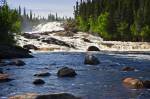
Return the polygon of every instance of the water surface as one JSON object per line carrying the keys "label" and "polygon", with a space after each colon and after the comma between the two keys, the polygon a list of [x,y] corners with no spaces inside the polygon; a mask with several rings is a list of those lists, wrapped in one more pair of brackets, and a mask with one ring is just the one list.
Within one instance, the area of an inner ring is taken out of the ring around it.
{"label": "water surface", "polygon": [[[18,67],[12,66],[3,67],[4,71],[11,75],[11,77],[15,79],[14,80],[10,82],[4,83],[0,83],[0,99],[9,96],[31,92],[44,93],[65,92],[75,94],[73,95],[81,96],[85,99],[150,99],[150,90],[148,89],[141,89],[137,90],[133,89],[130,89],[126,87],[122,84],[122,79],[126,77],[134,77],[145,80],[150,78],[150,55],[142,54],[136,55],[138,54],[122,54],[100,53],[93,53],[94,55],[98,57],[101,62],[101,64],[95,66],[85,65],[84,64],[84,58],[86,53],[72,52],[54,52],[52,53],[38,53],[34,54],[35,58],[27,59],[22,59],[25,61],[26,65],[22,67]],[[75,69],[78,75],[74,78],[61,78],[57,77],[57,71],[64,66],[67,66]],[[32,84],[33,80],[37,78],[37,77],[32,76],[36,73],[40,72],[41,71],[47,71],[51,73],[51,76],[42,78],[46,83],[45,84],[40,86],[36,86]],[[128,66],[136,68],[136,71],[130,72],[125,72],[121,71],[121,70],[123,66]]]}

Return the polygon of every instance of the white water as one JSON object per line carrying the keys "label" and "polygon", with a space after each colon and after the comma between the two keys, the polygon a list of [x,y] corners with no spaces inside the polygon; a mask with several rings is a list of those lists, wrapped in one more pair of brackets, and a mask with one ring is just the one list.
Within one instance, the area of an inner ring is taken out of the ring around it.
{"label": "white water", "polygon": [[[64,41],[70,44],[72,44],[78,49],[67,48],[67,47],[51,44],[44,43],[35,39],[27,39],[21,36],[17,37],[21,40],[18,40],[18,44],[21,46],[28,44],[32,44],[40,48],[51,48],[58,49],[55,51],[86,51],[86,49],[90,46],[96,46],[102,50],[109,51],[150,51],[150,43],[144,42],[127,42],[109,41],[103,41],[102,37],[94,36],[93,35],[82,32],[75,33],[73,37],[70,37],[57,35],[57,32],[55,32],[47,35],[40,35],[41,38],[45,38],[52,37],[57,39],[60,40]],[[55,22],[49,22],[45,24],[39,24],[39,25],[34,27],[32,32],[27,32],[30,33],[40,33],[56,31],[61,31],[65,29],[61,26],[62,24],[63,23]],[[85,38],[91,41],[93,43],[90,43],[86,42],[82,39]],[[109,46],[110,45],[112,46]]]}
{"label": "white water", "polygon": [[44,24],[46,23],[42,23],[36,26],[34,26],[32,32],[27,32],[30,33],[41,33],[46,32],[59,31],[64,30],[65,29],[61,27],[62,23],[58,22],[47,22],[49,23]]}

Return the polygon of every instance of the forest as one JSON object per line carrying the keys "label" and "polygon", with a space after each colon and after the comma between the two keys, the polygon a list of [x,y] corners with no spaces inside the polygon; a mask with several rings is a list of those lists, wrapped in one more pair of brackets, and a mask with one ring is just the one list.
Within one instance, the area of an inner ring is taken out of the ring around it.
{"label": "forest", "polygon": [[93,33],[97,33],[106,40],[125,41],[132,41],[136,42],[143,41],[150,41],[150,17],[150,0],[81,0],[76,2],[76,6],[74,6],[74,12],[75,20],[79,30],[82,31]]}

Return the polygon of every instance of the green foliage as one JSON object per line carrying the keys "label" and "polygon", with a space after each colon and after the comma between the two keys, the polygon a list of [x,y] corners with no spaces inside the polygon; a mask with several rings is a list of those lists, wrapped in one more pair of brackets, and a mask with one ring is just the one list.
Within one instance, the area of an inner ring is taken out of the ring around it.
{"label": "green foliage", "polygon": [[149,29],[150,25],[150,0],[80,0],[82,1],[76,3],[74,14],[77,21],[77,25],[80,30],[85,31],[95,32],[100,34],[105,40],[112,40],[131,41],[150,41]]}
{"label": "green foliage", "polygon": [[16,10],[12,10],[7,6],[9,5],[5,5],[1,7],[0,8],[0,43],[5,44],[14,44],[15,42],[14,37],[14,33],[19,33],[20,31],[20,18],[18,12]]}

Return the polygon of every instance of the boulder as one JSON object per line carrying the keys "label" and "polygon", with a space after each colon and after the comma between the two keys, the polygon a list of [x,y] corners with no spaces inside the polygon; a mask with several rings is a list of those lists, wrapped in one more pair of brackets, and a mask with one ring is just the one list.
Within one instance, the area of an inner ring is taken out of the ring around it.
{"label": "boulder", "polygon": [[135,69],[136,68],[128,67],[124,67],[123,66],[122,71],[134,71]]}
{"label": "boulder", "polygon": [[71,48],[75,48],[75,46],[71,44],[69,44],[63,41],[50,37],[46,39],[41,41],[44,42],[48,44],[53,44],[67,47]]}
{"label": "boulder", "polygon": [[46,72],[41,72],[36,74],[33,76],[43,77],[52,75],[50,73]]}
{"label": "boulder", "polygon": [[143,82],[145,88],[150,88],[150,80],[146,80],[144,81]]}
{"label": "boulder", "polygon": [[61,68],[58,72],[57,75],[60,77],[75,77],[77,74],[74,69],[66,67],[63,67],[65,68]]}
{"label": "boulder", "polygon": [[7,59],[20,58],[31,58],[34,56],[30,55],[30,51],[22,48],[22,47],[17,46],[13,45],[0,44],[0,59]]}
{"label": "boulder", "polygon": [[99,51],[101,50],[97,47],[95,46],[91,46],[89,47],[88,47],[87,51]]}
{"label": "boulder", "polygon": [[13,79],[10,79],[8,74],[0,74],[0,83],[4,82],[8,82],[12,80]]}
{"label": "boulder", "polygon": [[129,87],[137,89],[141,88],[145,88],[144,87],[143,81],[139,80],[140,79],[130,78],[125,78],[123,81],[123,83]]}
{"label": "boulder", "polygon": [[81,99],[81,98],[73,96],[72,94],[65,93],[61,93],[47,94],[41,94],[41,95],[34,93],[29,93],[22,95],[18,95],[9,97],[9,99]]}
{"label": "boulder", "polygon": [[39,39],[40,37],[41,36],[37,34],[33,34],[25,33],[21,36],[23,36],[28,39]]}
{"label": "boulder", "polygon": [[89,54],[85,56],[84,64],[95,65],[96,65],[100,64],[100,60],[99,62],[98,58],[94,57],[96,56],[90,55]]}
{"label": "boulder", "polygon": [[9,65],[13,65],[20,66],[24,66],[26,64],[21,60],[16,60],[18,59],[14,60],[11,62],[7,64]]}
{"label": "boulder", "polygon": [[37,85],[41,85],[45,83],[45,81],[41,79],[35,79],[33,82],[33,84]]}
{"label": "boulder", "polygon": [[33,49],[33,50],[37,50],[39,49],[35,46],[31,44],[27,44],[29,45],[24,45],[23,48],[28,50]]}
{"label": "boulder", "polygon": [[51,94],[43,95],[39,95],[35,98],[38,99],[81,99],[81,98],[73,96],[73,95],[66,93],[58,93],[56,94]]}

